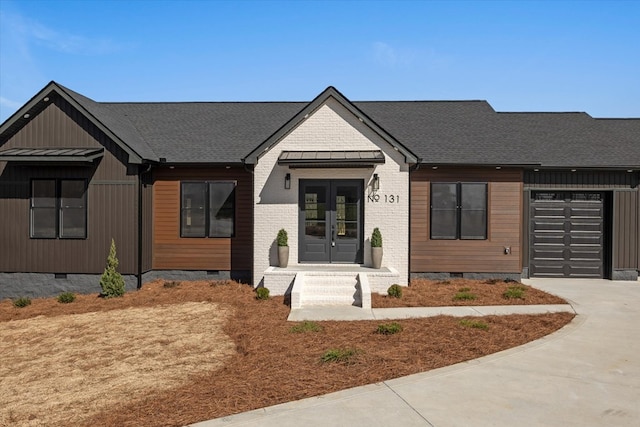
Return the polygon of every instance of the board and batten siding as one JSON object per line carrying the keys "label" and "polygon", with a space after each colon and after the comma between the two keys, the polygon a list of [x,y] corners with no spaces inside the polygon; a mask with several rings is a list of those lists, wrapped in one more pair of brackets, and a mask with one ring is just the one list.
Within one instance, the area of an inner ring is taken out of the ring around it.
{"label": "board and batten siding", "polygon": [[[499,170],[483,168],[441,168],[436,170],[430,169],[420,169],[411,173],[411,224],[410,229],[411,251],[411,273],[520,273],[521,267],[522,174],[520,170],[504,169]],[[488,184],[487,225],[487,240],[430,240],[430,186],[431,182],[476,182]],[[505,254],[505,247],[510,247],[511,254]]]}
{"label": "board and batten siding", "polygon": [[614,220],[613,227],[613,265],[614,269],[638,269],[639,265],[639,259],[638,248],[640,237],[640,232],[638,191],[615,191],[613,203]]}
{"label": "board and batten siding", "polygon": [[[119,271],[124,274],[135,274],[137,269],[137,171],[127,169],[127,155],[119,147],[69,104],[58,96],[53,96],[50,104],[21,129],[1,145],[1,149],[18,148],[82,148],[105,147],[104,156],[93,164],[84,166],[52,164],[46,165],[24,165],[11,162],[0,162],[0,272],[64,273],[102,274],[109,251],[111,239],[115,240],[120,263]],[[36,178],[83,179],[88,180],[87,205],[87,239],[30,239],[30,181]]]}
{"label": "board and batten siding", "polygon": [[[194,167],[176,167],[175,169],[161,168],[153,170],[153,270],[195,270],[218,271],[251,271],[252,255],[252,185],[251,174],[240,167],[232,167],[228,169],[224,167],[198,168]],[[180,238],[180,185],[182,181],[217,181],[237,181],[235,213],[235,236],[231,238]]]}

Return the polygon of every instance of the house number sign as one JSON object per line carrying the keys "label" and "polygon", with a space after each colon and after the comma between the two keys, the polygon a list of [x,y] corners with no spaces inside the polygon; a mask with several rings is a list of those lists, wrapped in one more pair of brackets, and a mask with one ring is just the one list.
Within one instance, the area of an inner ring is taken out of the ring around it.
{"label": "house number sign", "polygon": [[392,195],[383,194],[385,195],[377,194],[373,194],[373,193],[368,195],[368,202],[373,203],[388,203],[392,204],[395,203],[399,203],[400,198],[399,195],[395,195],[391,194]]}

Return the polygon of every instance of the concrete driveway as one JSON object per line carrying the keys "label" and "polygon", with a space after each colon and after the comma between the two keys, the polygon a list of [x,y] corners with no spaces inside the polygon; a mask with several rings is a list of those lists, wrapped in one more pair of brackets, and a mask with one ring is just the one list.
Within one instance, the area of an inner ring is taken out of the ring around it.
{"label": "concrete driveway", "polygon": [[640,426],[640,282],[616,282],[603,280],[551,279],[530,279],[525,283],[568,299],[578,314],[574,321],[561,330],[538,341],[482,358],[448,367],[385,382],[275,406],[197,424],[200,427],[233,426],[382,426]]}

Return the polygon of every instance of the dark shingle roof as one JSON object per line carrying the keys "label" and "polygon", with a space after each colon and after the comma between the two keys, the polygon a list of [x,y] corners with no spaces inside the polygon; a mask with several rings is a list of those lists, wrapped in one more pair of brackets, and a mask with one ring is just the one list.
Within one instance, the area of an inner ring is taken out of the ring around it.
{"label": "dark shingle roof", "polygon": [[252,102],[242,103],[225,102],[221,103],[131,103],[103,104],[131,122],[158,158],[166,158],[169,163],[239,163],[244,156],[259,145],[307,104],[305,103],[268,103]]}
{"label": "dark shingle roof", "polygon": [[[98,103],[52,81],[42,92],[52,89],[61,91],[118,139],[120,144],[143,159],[155,161],[165,158],[168,163],[239,163],[263,144],[275,138],[302,113],[324,94],[335,98],[353,111],[366,115],[364,122],[386,136],[389,141],[428,164],[495,165],[537,165],[544,167],[640,168],[640,119],[595,119],[585,113],[498,113],[485,101],[378,101],[350,102],[331,86],[312,102],[110,103]],[[14,131],[22,114],[38,103],[36,97],[2,125],[3,137]]]}

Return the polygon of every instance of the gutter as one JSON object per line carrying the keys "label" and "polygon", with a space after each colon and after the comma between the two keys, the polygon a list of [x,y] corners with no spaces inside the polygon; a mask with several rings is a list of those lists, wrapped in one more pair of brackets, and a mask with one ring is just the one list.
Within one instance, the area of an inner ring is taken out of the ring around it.
{"label": "gutter", "polygon": [[142,286],[142,277],[143,243],[143,234],[142,230],[143,220],[143,210],[142,206],[143,200],[142,194],[143,184],[143,175],[150,172],[153,164],[147,163],[147,169],[142,171],[142,167],[139,168],[138,179],[138,213],[137,224],[138,243],[137,266],[137,289],[140,290]]}

